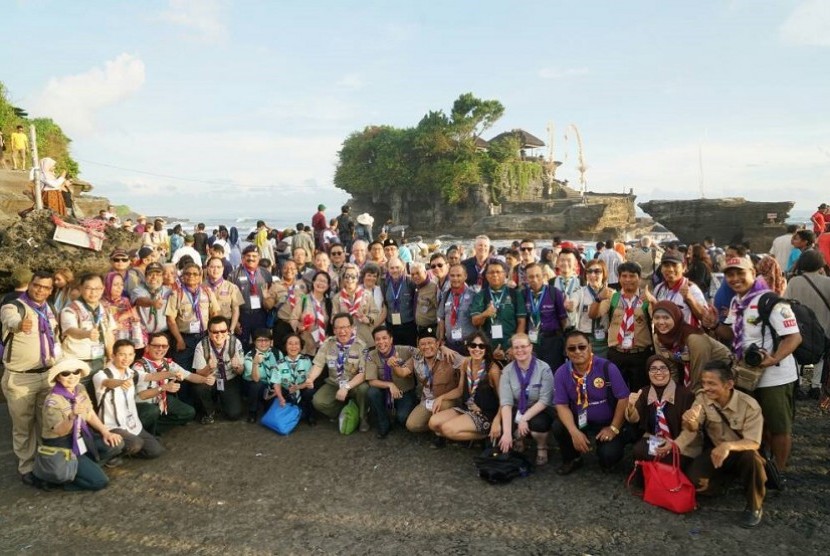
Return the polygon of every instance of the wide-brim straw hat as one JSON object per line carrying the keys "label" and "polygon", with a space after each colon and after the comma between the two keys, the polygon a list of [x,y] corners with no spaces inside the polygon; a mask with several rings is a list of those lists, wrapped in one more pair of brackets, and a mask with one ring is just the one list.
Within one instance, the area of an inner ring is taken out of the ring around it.
{"label": "wide-brim straw hat", "polygon": [[362,225],[369,226],[373,226],[374,218],[370,214],[366,213],[362,213],[356,218],[357,223]]}
{"label": "wide-brim straw hat", "polygon": [[80,370],[82,378],[88,376],[91,370],[88,364],[82,360],[75,358],[64,358],[48,370],[47,380],[49,384],[54,384],[58,375],[62,372]]}

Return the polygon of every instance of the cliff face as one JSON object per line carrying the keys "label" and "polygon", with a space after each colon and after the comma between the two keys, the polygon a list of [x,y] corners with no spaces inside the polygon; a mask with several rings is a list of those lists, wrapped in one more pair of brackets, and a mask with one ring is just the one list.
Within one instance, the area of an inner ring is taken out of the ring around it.
{"label": "cliff face", "polygon": [[447,205],[438,195],[428,198],[412,192],[387,194],[379,191],[370,195],[354,197],[351,201],[352,215],[367,212],[373,215],[377,226],[391,218],[395,224],[408,225],[407,235],[418,234],[430,236],[451,235],[469,237],[479,234],[488,234],[506,239],[533,238],[550,238],[554,235],[560,235],[573,239],[595,240],[622,237],[635,226],[634,195],[612,195],[588,194],[584,205],[578,195],[570,194],[561,198],[524,200],[518,199],[507,200],[499,205],[492,205],[487,187],[482,185],[472,191],[467,200],[455,205]]}
{"label": "cliff face", "polygon": [[786,232],[785,222],[794,204],[793,202],[756,202],[748,201],[743,198],[723,198],[715,199],[679,200],[675,201],[663,200],[655,200],[639,204],[640,208],[661,224],[671,231],[684,243],[702,242],[705,236],[712,236],[718,245],[749,241],[754,252],[762,253],[768,251],[774,238]]}

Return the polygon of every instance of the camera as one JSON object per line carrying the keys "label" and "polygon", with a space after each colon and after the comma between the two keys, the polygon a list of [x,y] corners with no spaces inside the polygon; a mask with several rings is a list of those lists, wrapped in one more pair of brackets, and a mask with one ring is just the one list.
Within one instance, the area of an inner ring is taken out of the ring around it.
{"label": "camera", "polygon": [[747,364],[751,366],[756,367],[760,366],[764,359],[765,355],[761,348],[757,344],[753,343],[745,350],[744,355],[744,359]]}

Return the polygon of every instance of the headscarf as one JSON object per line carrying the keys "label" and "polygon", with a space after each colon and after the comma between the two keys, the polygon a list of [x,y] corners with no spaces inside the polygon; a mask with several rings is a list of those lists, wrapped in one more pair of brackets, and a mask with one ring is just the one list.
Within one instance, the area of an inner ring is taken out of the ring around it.
{"label": "headscarf", "polygon": [[786,282],[779,264],[775,258],[770,256],[766,256],[761,259],[756,266],[758,275],[763,277],[768,287],[779,296],[783,295],[786,289]]}
{"label": "headscarf", "polygon": [[239,236],[238,231],[236,227],[231,227],[229,233],[229,242],[231,246],[237,246],[239,243]]}
{"label": "headscarf", "polygon": [[56,161],[54,159],[47,157],[41,159],[40,164],[40,169],[42,173],[44,178],[51,179],[55,179],[56,177],[53,171],[56,165]]}
{"label": "headscarf", "polygon": [[692,334],[703,334],[702,330],[688,324],[684,321],[682,313],[679,307],[674,303],[668,300],[664,300],[657,303],[654,308],[654,315],[658,311],[663,311],[669,314],[672,318],[674,322],[673,326],[666,334],[656,333],[657,339],[662,346],[668,349],[674,349],[686,345],[688,337]]}

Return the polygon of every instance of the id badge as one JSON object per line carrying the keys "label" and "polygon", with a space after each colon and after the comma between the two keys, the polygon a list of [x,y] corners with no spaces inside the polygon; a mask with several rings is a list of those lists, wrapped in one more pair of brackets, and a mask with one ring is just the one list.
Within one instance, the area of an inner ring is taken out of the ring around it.
{"label": "id badge", "polygon": [[500,324],[493,324],[491,327],[491,339],[503,339],[503,326]]}
{"label": "id badge", "polygon": [[536,328],[530,330],[528,335],[531,342],[531,343],[535,344],[538,343],[539,332]]}
{"label": "id badge", "polygon": [[189,323],[189,333],[192,334],[196,334],[200,333],[201,325],[202,324],[198,321],[193,321]]}
{"label": "id badge", "polygon": [[392,313],[392,323],[395,327],[402,324],[401,315],[400,313]]}
{"label": "id badge", "polygon": [[432,411],[434,406],[434,399],[427,399],[429,400],[425,400],[425,406],[428,411]]}
{"label": "id badge", "polygon": [[521,420],[523,416],[523,413],[519,411],[517,411],[515,416],[514,419],[515,424],[517,424],[518,425]]}
{"label": "id badge", "polygon": [[216,385],[217,391],[222,392],[224,392],[225,388],[225,383],[224,379],[219,378],[217,379],[216,380]]}
{"label": "id badge", "polygon": [[599,328],[594,331],[594,338],[599,341],[602,341],[606,339],[606,330],[603,328]]}
{"label": "id badge", "polygon": [[136,427],[136,423],[135,416],[132,414],[128,414],[127,419],[127,425],[128,429],[132,430]]}
{"label": "id badge", "polygon": [[578,428],[581,429],[585,429],[588,425],[587,411],[584,411],[584,410],[579,412],[578,417]]}
{"label": "id badge", "polygon": [[257,310],[261,308],[261,301],[258,295],[254,295],[250,296],[250,308],[253,310]]}
{"label": "id badge", "polygon": [[96,359],[103,358],[105,354],[104,344],[93,344],[91,347],[91,355],[90,359],[94,360]]}
{"label": "id badge", "polygon": [[341,389],[345,389],[348,385],[348,381],[344,380],[340,380],[339,383],[339,388]]}
{"label": "id badge", "polygon": [[665,439],[657,436],[651,436],[648,440],[648,454],[652,456],[656,456],[656,450],[665,444]]}
{"label": "id badge", "polygon": [[462,330],[458,328],[456,328],[451,330],[451,339],[454,341],[462,341],[463,337],[462,334]]}
{"label": "id badge", "polygon": [[629,335],[625,335],[622,342],[621,346],[620,346],[622,349],[629,350],[633,348],[633,336]]}

